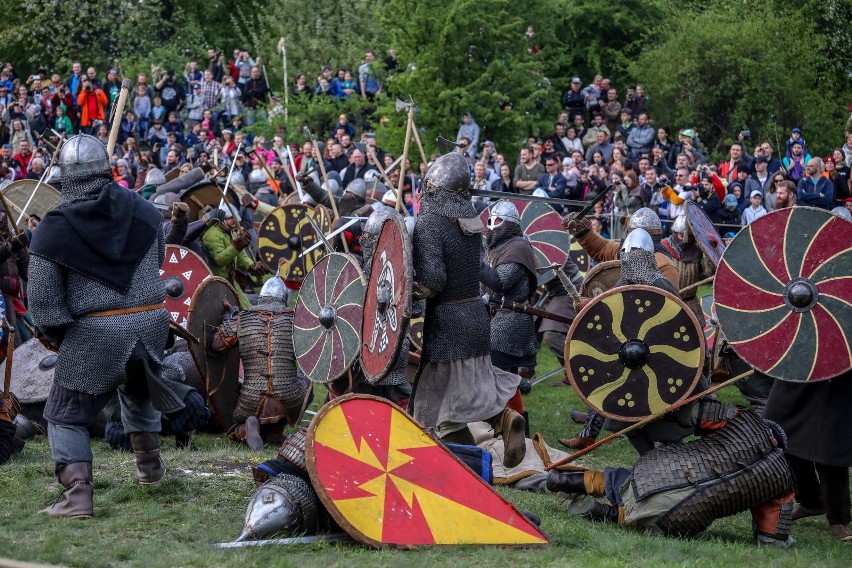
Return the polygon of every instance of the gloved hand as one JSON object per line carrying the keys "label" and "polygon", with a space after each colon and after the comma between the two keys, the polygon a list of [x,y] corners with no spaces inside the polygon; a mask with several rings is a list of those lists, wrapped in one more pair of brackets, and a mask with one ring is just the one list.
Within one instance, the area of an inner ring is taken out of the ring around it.
{"label": "gloved hand", "polygon": [[296,177],[297,181],[301,183],[306,183],[309,181],[307,180],[312,180],[312,179],[309,173],[305,172],[299,172]]}
{"label": "gloved hand", "polygon": [[256,207],[257,203],[256,199],[252,197],[252,195],[248,193],[244,193],[240,199],[242,207]]}
{"label": "gloved hand", "polygon": [[571,214],[562,217],[562,225],[565,230],[575,236],[580,237],[591,231],[591,221],[587,218],[577,220],[575,216]]}
{"label": "gloved hand", "polygon": [[16,252],[22,249],[27,247],[29,243],[29,239],[25,233],[21,232],[12,237],[10,241],[12,247],[12,251]]}
{"label": "gloved hand", "polygon": [[250,245],[251,239],[247,232],[242,232],[239,237],[232,241],[232,244],[236,250],[241,251],[248,247]]}
{"label": "gloved hand", "polygon": [[171,218],[172,222],[176,222],[179,218],[183,218],[187,217],[189,210],[189,205],[185,203],[181,202],[175,202],[172,207]]}
{"label": "gloved hand", "polygon": [[249,268],[249,270],[252,274],[261,276],[267,273],[266,269],[261,262],[254,262]]}
{"label": "gloved hand", "polygon": [[223,306],[225,310],[223,317],[223,319],[229,319],[235,317],[239,310],[239,306],[232,306],[227,299],[223,299]]}
{"label": "gloved hand", "polygon": [[578,313],[592,300],[589,298],[583,297],[579,297],[573,301],[573,306],[576,312]]}

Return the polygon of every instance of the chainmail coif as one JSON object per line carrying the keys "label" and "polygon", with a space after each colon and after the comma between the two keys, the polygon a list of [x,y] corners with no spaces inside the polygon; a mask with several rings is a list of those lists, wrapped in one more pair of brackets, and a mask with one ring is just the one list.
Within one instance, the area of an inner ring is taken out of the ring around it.
{"label": "chainmail coif", "polygon": [[621,278],[617,281],[616,286],[620,286],[632,284],[654,285],[659,280],[664,278],[662,274],[657,267],[655,253],[641,249],[634,249],[628,252],[620,252],[619,257],[621,261]]}
{"label": "chainmail coif", "polygon": [[62,180],[61,205],[70,205],[81,202],[96,199],[104,188],[109,186],[113,181],[111,172],[108,170],[102,172],[78,174],[62,174]]}

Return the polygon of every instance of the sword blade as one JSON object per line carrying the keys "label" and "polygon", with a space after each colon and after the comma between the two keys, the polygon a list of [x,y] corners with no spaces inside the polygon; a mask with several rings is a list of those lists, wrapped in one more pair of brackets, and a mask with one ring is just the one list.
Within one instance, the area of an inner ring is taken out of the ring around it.
{"label": "sword blade", "polygon": [[556,375],[561,372],[564,372],[565,367],[563,366],[548,373],[540,377],[535,378],[531,383],[532,387]]}
{"label": "sword blade", "polygon": [[[346,223],[341,227],[333,232],[325,236],[325,239],[331,239],[341,233],[348,228],[363,219],[359,217],[353,217]],[[304,256],[312,251],[317,248],[325,244],[322,242],[318,242],[302,252],[299,256],[300,258]]]}
{"label": "sword blade", "polygon": [[289,545],[308,544],[320,542],[332,543],[353,541],[353,539],[344,533],[334,533],[330,534],[325,534],[301,537],[271,539],[252,541],[239,541],[219,543],[213,545],[215,548],[226,549],[272,545]]}

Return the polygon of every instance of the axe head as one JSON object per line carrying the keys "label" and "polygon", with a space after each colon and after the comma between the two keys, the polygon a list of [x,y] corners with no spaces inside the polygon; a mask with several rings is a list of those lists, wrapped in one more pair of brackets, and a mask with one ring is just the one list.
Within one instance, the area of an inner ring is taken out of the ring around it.
{"label": "axe head", "polygon": [[406,108],[407,108],[408,104],[402,100],[397,98],[395,102],[395,106],[396,112],[399,112]]}

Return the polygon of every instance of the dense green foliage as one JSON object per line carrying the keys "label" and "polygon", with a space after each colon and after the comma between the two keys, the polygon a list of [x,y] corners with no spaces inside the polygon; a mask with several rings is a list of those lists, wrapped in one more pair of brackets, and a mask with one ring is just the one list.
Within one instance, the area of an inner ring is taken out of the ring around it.
{"label": "dense green foliage", "polygon": [[[260,56],[273,90],[283,93],[282,38],[287,52],[290,85],[297,72],[306,74],[311,85],[323,64],[356,70],[366,49],[374,49],[379,60],[375,66],[384,80],[384,95],[373,106],[361,103],[309,104],[292,100],[286,125],[282,113],[269,128],[300,138],[299,126],[309,123],[318,134],[328,134],[340,110],[350,112],[362,126],[378,131],[383,147],[399,151],[404,134],[404,114],[394,112],[394,97],[413,98],[418,105],[417,123],[428,152],[434,151],[435,136],[454,137],[462,110],[471,112],[483,129],[481,140],[494,139],[500,149],[516,148],[526,135],[548,132],[561,107],[559,99],[574,75],[588,83],[597,72],[612,78],[623,96],[627,83],[644,83],[655,123],[673,129],[694,127],[717,154],[745,128],[756,138],[783,141],[792,125],[803,127],[810,146],[823,153],[840,142],[847,105],[852,97],[852,33],[849,28],[852,6],[847,0],[806,0],[793,4],[780,0],[629,0],[610,4],[584,0],[548,0],[520,5],[512,0],[427,2],[422,0],[335,1],[311,5],[294,0],[276,2],[213,0],[201,3],[184,0],[106,0],[97,3],[50,0],[8,0],[0,4],[0,60],[11,60],[21,75],[42,66],[66,73],[74,59],[102,70],[119,60],[126,75],[156,67],[180,70],[190,58],[205,59],[208,46],[229,57],[236,46]],[[384,77],[381,61],[389,47],[398,49],[401,72]],[[523,35],[529,24],[535,27],[534,41]]]}

